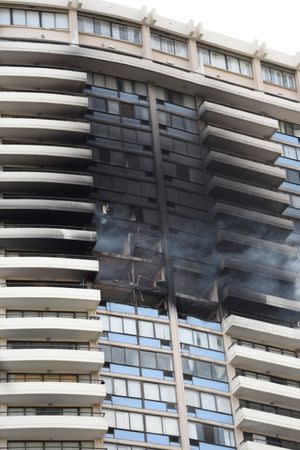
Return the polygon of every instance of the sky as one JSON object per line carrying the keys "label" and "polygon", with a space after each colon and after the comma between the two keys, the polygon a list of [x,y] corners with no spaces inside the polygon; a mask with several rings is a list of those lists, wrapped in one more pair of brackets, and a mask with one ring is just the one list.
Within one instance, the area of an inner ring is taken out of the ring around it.
{"label": "sky", "polygon": [[251,42],[256,39],[261,43],[265,41],[269,48],[291,54],[300,53],[300,0],[112,0],[116,3],[139,8],[146,4],[148,9],[155,8],[158,14],[167,17],[184,22],[193,19],[195,23],[202,22],[205,29],[222,33],[233,37]]}

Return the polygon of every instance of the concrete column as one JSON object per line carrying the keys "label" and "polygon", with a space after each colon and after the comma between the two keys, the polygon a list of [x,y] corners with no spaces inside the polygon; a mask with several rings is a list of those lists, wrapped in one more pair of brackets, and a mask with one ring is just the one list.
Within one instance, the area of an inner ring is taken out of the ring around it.
{"label": "concrete column", "polygon": [[198,59],[197,44],[195,40],[193,39],[189,39],[188,42],[188,50],[189,58],[190,68],[193,72],[197,72],[201,71],[200,69],[200,65]]}
{"label": "concrete column", "polygon": [[142,33],[143,53],[143,57],[147,59],[152,59],[152,51],[151,40],[150,29],[149,25],[143,23],[141,31]]}
{"label": "concrete column", "polygon": [[176,384],[176,392],[178,412],[178,416],[181,444],[181,448],[185,450],[190,448],[188,432],[188,426],[186,406],[181,357],[180,344],[178,330],[178,320],[171,262],[169,250],[169,231],[165,189],[161,154],[159,129],[155,91],[155,87],[149,83],[148,85],[149,107],[151,122],[153,142],[154,163],[155,163],[158,200],[160,211],[162,242],[162,246],[164,254],[165,268],[166,279],[168,283],[168,305],[173,356],[173,361]]}
{"label": "concrete column", "polygon": [[263,80],[261,67],[261,63],[259,59],[257,58],[253,58],[252,65],[253,75],[256,86],[256,89],[259,90],[264,91],[264,85]]}
{"label": "concrete column", "polygon": [[69,31],[70,41],[70,45],[78,46],[79,44],[78,27],[77,10],[73,8],[70,8],[69,11]]}

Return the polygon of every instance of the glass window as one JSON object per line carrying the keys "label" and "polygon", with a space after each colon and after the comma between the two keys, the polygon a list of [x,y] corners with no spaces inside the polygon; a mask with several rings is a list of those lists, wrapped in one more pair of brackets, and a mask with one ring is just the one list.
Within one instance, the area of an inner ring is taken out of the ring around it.
{"label": "glass window", "polygon": [[211,51],[210,56],[211,61],[211,65],[212,65],[219,68],[226,69],[226,62],[225,55],[217,52]]}
{"label": "glass window", "polygon": [[208,50],[204,48],[201,48],[200,51],[201,57],[202,55],[203,64],[208,65],[210,65],[210,55]]}
{"label": "glass window", "polygon": [[200,401],[199,394],[197,391],[193,391],[193,390],[188,389],[185,391],[186,397],[186,401],[187,405],[196,407],[200,407]]}
{"label": "glass window", "polygon": [[114,393],[117,395],[123,396],[126,395],[126,381],[122,379],[117,379],[117,377],[114,381]]}
{"label": "glass window", "polygon": [[203,393],[202,391],[201,396],[201,404],[203,409],[214,411],[216,410],[215,402],[215,398],[213,394]]}
{"label": "glass window", "polygon": [[154,327],[152,322],[148,321],[139,321],[139,334],[146,337],[153,338],[154,336]]}
{"label": "glass window", "polygon": [[252,75],[252,67],[250,62],[242,59],[239,60],[240,69],[240,73],[243,75],[251,77]]}
{"label": "glass window", "polygon": [[267,82],[269,82],[286,87],[291,88],[295,88],[296,86],[295,77],[294,73],[284,70],[277,68],[276,68],[263,64],[262,66],[262,70],[263,80]]}
{"label": "glass window", "polygon": [[26,17],[25,10],[12,9],[13,24],[16,25],[21,25],[25,26],[26,24]]}
{"label": "glass window", "polygon": [[186,328],[179,327],[180,342],[193,345],[194,344],[193,337],[193,330]]}
{"label": "glass window", "polygon": [[130,427],[129,417],[129,413],[122,411],[115,411],[116,422],[116,426],[119,428],[124,429],[129,429]]}
{"label": "glass window", "polygon": [[144,429],[143,415],[142,414],[134,413],[130,413],[130,418],[131,428],[139,431],[143,431]]}
{"label": "glass window", "polygon": [[139,360],[138,351],[134,349],[125,349],[126,364],[134,366],[139,366]]}
{"label": "glass window", "polygon": [[42,27],[45,28],[55,28],[55,14],[51,12],[42,12],[41,15],[42,23]]}
{"label": "glass window", "polygon": [[203,64],[212,66],[244,75],[248,76],[252,76],[252,68],[251,61],[241,58],[212,50],[198,47],[198,57],[202,59]]}
{"label": "glass window", "polygon": [[9,25],[11,24],[10,9],[6,8],[0,8],[0,25]]}
{"label": "glass window", "polygon": [[134,397],[141,398],[141,383],[138,381],[128,380],[128,396],[130,397]]}
{"label": "glass window", "polygon": [[217,395],[216,396],[217,410],[220,412],[227,414],[231,414],[231,404],[229,399],[228,398]]}
{"label": "glass window", "polygon": [[167,402],[176,403],[176,397],[175,388],[174,386],[164,385],[160,385],[161,400]]}
{"label": "glass window", "polygon": [[238,58],[230,56],[227,56],[227,67],[229,71],[235,72],[239,73],[240,71],[239,62]]}
{"label": "glass window", "polygon": [[155,369],[157,368],[156,366],[156,362],[155,353],[151,352],[143,351],[142,350],[140,354],[141,358],[141,366],[144,367]]}
{"label": "glass window", "polygon": [[188,57],[188,52],[187,43],[167,36],[161,35],[157,33],[151,33],[151,40],[152,48],[155,50],[161,51],[169,54],[173,54],[177,56]]}
{"label": "glass window", "polygon": [[158,339],[166,340],[170,340],[170,334],[169,327],[170,326],[158,323],[156,323],[154,324],[155,330],[155,337]]}
{"label": "glass window", "polygon": [[162,420],[163,424],[163,428],[164,434],[173,435],[177,436],[179,433],[178,423],[177,419],[166,417],[165,416]]}
{"label": "glass window", "polygon": [[146,425],[146,430],[148,433],[152,433],[163,434],[162,425],[161,417],[149,415],[145,415]]}
{"label": "glass window", "polygon": [[146,399],[149,399],[159,401],[160,399],[159,389],[159,385],[157,384],[144,382],[143,385],[145,396]]}
{"label": "glass window", "polygon": [[56,28],[65,29],[69,28],[68,27],[68,18],[67,14],[61,13],[55,13],[55,18]]}
{"label": "glass window", "polygon": [[110,331],[121,333],[123,332],[123,323],[122,318],[118,317],[111,316],[110,319]]}

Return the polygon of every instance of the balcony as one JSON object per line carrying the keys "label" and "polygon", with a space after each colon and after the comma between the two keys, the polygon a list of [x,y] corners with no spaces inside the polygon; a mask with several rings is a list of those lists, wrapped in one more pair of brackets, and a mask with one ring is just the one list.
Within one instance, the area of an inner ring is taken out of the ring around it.
{"label": "balcony", "polygon": [[279,216],[275,216],[256,211],[250,210],[243,207],[240,207],[229,204],[228,203],[216,202],[214,206],[210,209],[210,217],[217,220],[219,214],[221,216],[226,215],[236,217],[239,219],[245,220],[260,224],[265,224],[276,229],[280,227],[280,232],[283,233],[284,231],[284,236],[288,237],[293,230],[294,226],[292,221],[285,218]]}
{"label": "balcony", "polygon": [[0,138],[4,140],[28,142],[43,141],[54,142],[79,143],[84,142],[88,133],[90,132],[90,124],[83,122],[59,120],[36,119],[28,118],[14,118],[0,117]]}
{"label": "balcony", "polygon": [[242,110],[231,108],[226,106],[204,101],[200,106],[198,110],[199,119],[210,125],[228,129],[241,133],[245,133],[260,138],[265,139],[270,138],[278,130],[278,121],[267,117],[246,112]]}
{"label": "balcony", "polygon": [[232,380],[231,389],[232,394],[239,398],[250,401],[267,404],[272,404],[272,405],[288,409],[299,410],[300,400],[300,390],[299,388],[286,385],[280,385],[277,383],[266,381],[244,376],[237,376]]}
{"label": "balcony", "polygon": [[81,117],[87,109],[88,105],[88,100],[86,97],[71,95],[36,92],[12,92],[0,91],[0,110],[5,112],[6,115],[20,116],[25,115],[25,116],[40,115],[45,116],[56,115],[66,117]]}
{"label": "balcony", "polygon": [[89,201],[77,201],[73,198],[48,197],[35,195],[27,195],[23,194],[3,194],[4,198],[0,198],[0,218],[3,220],[26,220],[30,223],[38,221],[40,222],[44,221],[46,224],[57,223],[61,224],[66,223],[79,224],[86,223],[91,220],[91,218],[95,211],[95,204]]}
{"label": "balcony", "polygon": [[102,439],[107,429],[107,423],[105,418],[99,414],[98,416],[66,416],[62,415],[52,416],[47,415],[35,416],[9,416],[1,415],[0,430],[1,438],[8,440],[53,440],[53,436],[57,440],[68,440],[76,441]]}
{"label": "balcony", "polygon": [[87,81],[87,75],[82,72],[68,70],[34,67],[2,66],[0,69],[0,89],[13,91],[16,90],[44,90],[49,91],[78,92],[82,91]]}
{"label": "balcony", "polygon": [[10,406],[30,406],[33,404],[36,406],[43,406],[50,403],[62,406],[73,406],[77,407],[84,406],[91,406],[96,403],[101,403],[105,397],[105,384],[100,382],[82,382],[78,383],[70,382],[0,382],[0,394],[2,402]]}
{"label": "balcony", "polygon": [[45,336],[52,340],[82,342],[93,340],[98,340],[103,331],[101,321],[96,317],[81,319],[58,317],[6,317],[0,316],[0,334],[3,339],[41,339]]}
{"label": "balcony", "polygon": [[286,177],[286,172],[281,168],[251,161],[215,151],[210,151],[205,160],[205,166],[212,170],[231,178],[239,179],[241,181],[248,181],[249,183],[253,182],[262,186],[278,187]]}
{"label": "balcony", "polygon": [[276,346],[291,350],[296,351],[300,348],[300,328],[291,328],[284,326],[264,322],[235,315],[231,315],[223,321],[223,328],[224,332],[232,337],[258,343],[262,343],[265,345]]}
{"label": "balcony", "polygon": [[24,280],[58,281],[80,281],[89,277],[95,277],[99,269],[99,265],[98,261],[87,257],[71,257],[68,255],[64,257],[56,255],[42,256],[38,253],[31,256],[21,256],[20,251],[18,256],[0,256],[0,265],[1,277],[4,278]]}
{"label": "balcony", "polygon": [[0,307],[7,309],[25,310],[27,309],[32,310],[53,309],[51,310],[64,311],[82,311],[95,310],[100,302],[100,291],[93,289],[76,288],[72,287],[72,284],[65,287],[41,286],[36,286],[24,283],[23,285],[8,287],[4,286],[0,287]]}
{"label": "balcony", "polygon": [[221,294],[222,301],[229,299],[236,299],[240,302],[244,300],[262,304],[277,307],[275,308],[291,309],[289,310],[300,312],[300,307],[299,302],[294,300],[278,296],[272,295],[257,291],[253,289],[241,287],[232,283],[227,285],[223,290]]}
{"label": "balcony", "polygon": [[[271,445],[261,442],[244,441],[239,447],[240,450],[278,450],[279,448],[280,447]],[[288,448],[279,446],[281,447],[280,448],[282,450],[289,450]]]}
{"label": "balcony", "polygon": [[[27,343],[20,341],[19,348],[8,348],[5,346],[0,346],[0,370],[3,371],[17,373],[40,373],[41,367],[44,372],[61,373],[65,373],[67,367],[68,373],[79,374],[84,374],[93,372],[97,372],[101,369],[104,362],[104,354],[98,350],[98,348],[89,347],[85,350],[76,350],[73,345],[68,344],[60,345],[53,343],[52,348],[41,348],[42,342],[37,342],[36,345],[31,343],[31,348],[24,348]],[[33,348],[39,344],[40,348]],[[74,392],[76,392],[75,385],[73,385]],[[47,340],[44,344],[49,346]]]}
{"label": "balcony", "polygon": [[284,264],[284,261],[291,262],[298,258],[298,253],[296,249],[288,245],[270,241],[244,233],[240,233],[228,230],[229,229],[219,229],[216,234],[216,241],[218,248],[226,253],[228,251],[232,253],[242,254],[245,250],[249,249],[271,255],[275,258],[277,257],[281,264]]}
{"label": "balcony", "polygon": [[4,171],[0,171],[0,191],[5,192],[59,192],[78,191],[84,194],[93,186],[93,178],[92,176],[73,173],[48,172],[37,169],[34,171],[9,171],[11,170]]}
{"label": "balcony", "polygon": [[220,201],[233,202],[234,204],[245,205],[254,209],[261,210],[264,212],[279,214],[289,205],[289,196],[283,193],[247,184],[234,180],[218,176],[214,176],[208,184],[208,192],[214,195],[215,198]]}
{"label": "balcony", "polygon": [[256,434],[273,436],[292,441],[300,441],[300,419],[269,413],[248,408],[240,408],[235,415],[235,425],[245,432],[252,432]]}
{"label": "balcony", "polygon": [[275,353],[234,344],[227,351],[227,361],[234,367],[260,373],[268,373],[283,378],[298,380],[300,375],[300,359],[295,357]]}
{"label": "balcony", "polygon": [[57,146],[35,145],[10,145],[2,144],[0,147],[0,165],[29,165],[45,167],[75,167],[79,166],[81,169],[89,164],[92,157],[92,152],[90,149],[82,148]]}
{"label": "balcony", "polygon": [[276,143],[265,140],[259,139],[238,133],[211,126],[208,126],[202,131],[201,142],[212,148],[222,150],[231,154],[234,154],[248,159],[266,163],[274,162],[278,156],[281,156],[282,152],[282,146]]}
{"label": "balcony", "polygon": [[70,251],[74,253],[93,248],[97,239],[97,232],[82,229],[58,227],[50,227],[39,225],[30,226],[26,225],[18,226],[8,226],[2,227],[0,226],[0,247],[12,250],[25,250],[29,248],[32,250],[43,251],[51,250],[52,252],[56,250],[59,252]]}

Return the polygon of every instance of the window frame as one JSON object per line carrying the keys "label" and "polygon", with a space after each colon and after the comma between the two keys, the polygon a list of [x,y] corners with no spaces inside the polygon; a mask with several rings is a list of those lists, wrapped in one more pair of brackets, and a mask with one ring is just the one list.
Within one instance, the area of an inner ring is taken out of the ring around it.
{"label": "window frame", "polygon": [[[261,70],[262,74],[263,82],[269,84],[282,87],[291,90],[297,90],[296,73],[291,70],[286,69],[271,65],[261,61]],[[289,86],[288,77],[291,77],[291,80],[293,80],[293,86]],[[281,76],[282,82],[276,82],[276,79],[279,79],[279,75]],[[265,77],[266,74],[266,79]]]}
{"label": "window frame", "polygon": [[[207,51],[206,60],[210,62],[208,63],[204,61],[203,62],[204,65],[235,74],[249,78],[253,80],[253,73],[252,60],[250,59],[244,58],[234,54],[228,53],[223,52],[218,49],[206,48],[208,47],[197,45],[198,55],[198,59],[200,62],[200,54],[202,61],[203,59],[203,49],[206,53]],[[211,53],[215,53],[217,55],[223,55],[225,62],[225,67],[220,67],[212,64]],[[239,71],[234,71],[228,68],[229,64],[228,59],[236,59],[239,67]],[[250,70],[251,74],[246,74],[242,68],[241,63],[247,63]]]}

